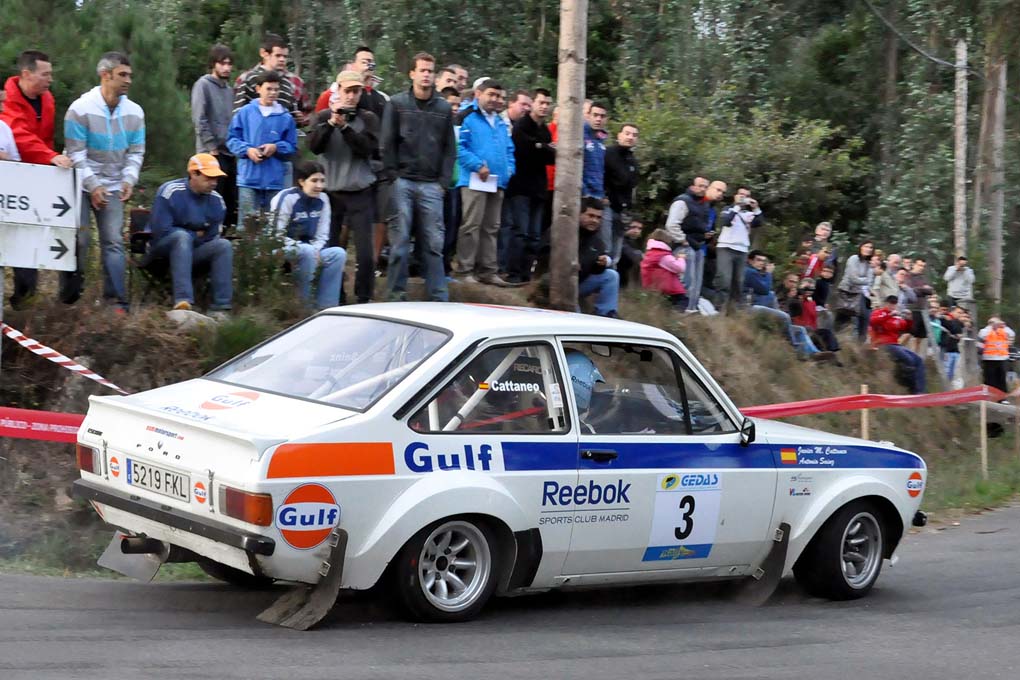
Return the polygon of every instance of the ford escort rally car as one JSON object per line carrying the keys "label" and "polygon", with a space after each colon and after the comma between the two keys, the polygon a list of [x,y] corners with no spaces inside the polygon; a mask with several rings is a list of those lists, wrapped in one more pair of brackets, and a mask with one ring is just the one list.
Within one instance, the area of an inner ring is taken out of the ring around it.
{"label": "ford escort rally car", "polygon": [[715,381],[676,337],[659,329],[624,321],[544,310],[443,303],[388,303],[339,308],[309,318],[202,377],[129,396],[93,397],[78,436],[79,478],[74,487],[118,533],[103,557],[112,568],[149,579],[163,561],[196,561],[218,579],[246,585],[284,581],[311,585],[265,618],[304,629],[322,618],[340,590],[379,588],[393,594],[415,620],[458,621],[476,616],[492,596],[564,587],[738,578],[769,593],[788,569],[812,595],[847,600],[868,594],[910,522],[923,523],[921,504],[927,472],[921,457],[896,447],[743,416]]}

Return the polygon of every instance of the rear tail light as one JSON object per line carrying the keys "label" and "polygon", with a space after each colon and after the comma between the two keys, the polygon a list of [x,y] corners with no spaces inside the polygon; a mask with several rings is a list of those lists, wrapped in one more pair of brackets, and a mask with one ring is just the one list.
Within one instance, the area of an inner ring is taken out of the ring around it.
{"label": "rear tail light", "polygon": [[219,507],[222,514],[259,526],[271,526],[273,517],[272,495],[255,493],[244,491],[227,486],[221,485],[219,489]]}
{"label": "rear tail light", "polygon": [[76,446],[76,458],[78,469],[97,475],[102,475],[101,455],[98,449],[78,443]]}

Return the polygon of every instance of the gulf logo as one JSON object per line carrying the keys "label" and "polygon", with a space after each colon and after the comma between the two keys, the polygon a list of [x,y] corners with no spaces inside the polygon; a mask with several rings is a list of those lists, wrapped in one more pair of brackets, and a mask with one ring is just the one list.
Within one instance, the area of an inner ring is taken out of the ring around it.
{"label": "gulf logo", "polygon": [[119,477],[120,471],[121,470],[119,460],[115,457],[111,457],[109,462],[109,466],[110,472],[115,478]]}
{"label": "gulf logo", "polygon": [[914,471],[909,477],[907,483],[907,491],[910,497],[917,497],[923,491],[924,483],[921,473]]}
{"label": "gulf logo", "polygon": [[334,527],[339,523],[341,509],[332,493],[324,486],[317,484],[304,484],[291,491],[278,508],[275,517],[275,524],[287,544],[296,549],[305,550],[315,548],[325,541]]}
{"label": "gulf logo", "polygon": [[665,476],[662,480],[661,485],[662,490],[669,491],[675,489],[678,485],[680,480],[678,475],[674,474],[670,474]]}
{"label": "gulf logo", "polygon": [[207,499],[207,491],[204,484],[201,482],[196,482],[193,488],[193,493],[196,501],[201,504],[205,503]]}
{"label": "gulf logo", "polygon": [[200,408],[208,410],[222,410],[245,406],[257,400],[260,396],[257,392],[249,391],[239,391],[231,393],[217,395],[210,398],[201,404]]}

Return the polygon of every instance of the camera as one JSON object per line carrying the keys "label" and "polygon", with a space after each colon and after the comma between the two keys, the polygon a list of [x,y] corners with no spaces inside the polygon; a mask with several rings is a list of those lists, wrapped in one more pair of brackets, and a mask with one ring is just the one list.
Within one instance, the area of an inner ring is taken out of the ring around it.
{"label": "camera", "polygon": [[754,209],[755,201],[754,199],[750,197],[745,196],[738,199],[738,205],[742,210],[749,211]]}

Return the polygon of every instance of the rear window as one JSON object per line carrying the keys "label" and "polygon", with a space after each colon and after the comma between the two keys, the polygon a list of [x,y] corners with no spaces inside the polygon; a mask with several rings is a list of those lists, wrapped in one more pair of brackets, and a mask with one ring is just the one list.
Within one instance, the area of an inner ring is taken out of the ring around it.
{"label": "rear window", "polygon": [[318,316],[253,349],[211,373],[206,377],[229,383],[360,411],[368,408],[439,348],[448,338],[446,332],[388,320],[334,314]]}

